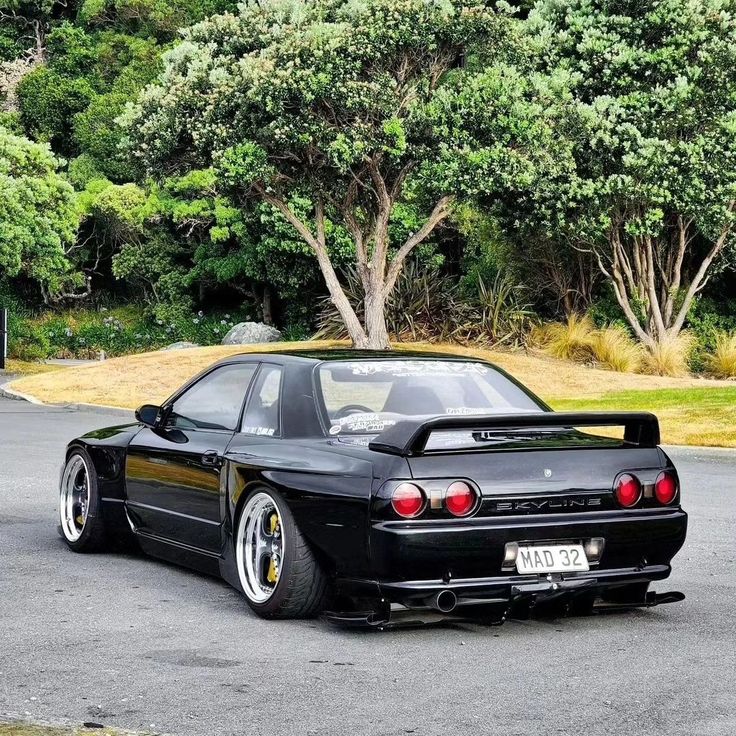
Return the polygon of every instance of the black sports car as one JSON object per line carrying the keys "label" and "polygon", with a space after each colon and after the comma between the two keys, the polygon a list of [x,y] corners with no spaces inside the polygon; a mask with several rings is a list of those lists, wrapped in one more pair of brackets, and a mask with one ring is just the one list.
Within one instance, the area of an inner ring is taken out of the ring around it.
{"label": "black sports car", "polygon": [[348,624],[382,626],[406,612],[422,618],[431,612],[495,622],[550,603],[571,610],[651,605],[683,599],[682,593],[649,594],[649,583],[669,577],[671,560],[684,543],[687,524],[675,468],[659,446],[658,419],[647,413],[556,413],[502,370],[480,360],[439,355],[355,351],[299,352],[238,355],[215,364],[189,382],[161,406],[144,405],[136,413],[137,423],[92,432],[69,443],[60,483],[60,523],[65,542],[75,551],[96,550],[131,534],[146,553],[220,576],[242,591],[254,612],[269,618],[307,617],[322,612],[331,620]]}

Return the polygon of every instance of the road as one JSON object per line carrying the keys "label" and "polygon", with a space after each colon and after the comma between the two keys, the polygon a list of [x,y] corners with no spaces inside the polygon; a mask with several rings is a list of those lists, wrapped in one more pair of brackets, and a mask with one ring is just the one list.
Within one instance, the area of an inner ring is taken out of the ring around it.
{"label": "road", "polygon": [[56,483],[63,448],[68,439],[94,427],[122,422],[120,417],[48,408],[0,399],[0,714],[64,723],[92,722],[183,736],[415,734],[421,735],[634,734],[734,736],[736,724],[736,453],[673,450],[681,473],[691,524],[687,546],[676,559],[673,577],[656,588],[684,591],[686,602],[632,613],[550,621],[512,621],[496,629],[465,625],[374,633],[350,633],[319,622],[265,622],[254,617],[236,592],[220,582],[154,560],[118,554],[80,555],[68,551],[56,533]]}

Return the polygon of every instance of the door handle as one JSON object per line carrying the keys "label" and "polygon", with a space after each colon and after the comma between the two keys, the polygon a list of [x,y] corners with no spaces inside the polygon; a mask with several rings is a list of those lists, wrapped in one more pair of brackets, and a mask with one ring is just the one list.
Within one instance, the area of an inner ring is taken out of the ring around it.
{"label": "door handle", "polygon": [[220,459],[219,453],[215,450],[207,450],[202,456],[201,461],[203,465],[210,466],[218,466]]}

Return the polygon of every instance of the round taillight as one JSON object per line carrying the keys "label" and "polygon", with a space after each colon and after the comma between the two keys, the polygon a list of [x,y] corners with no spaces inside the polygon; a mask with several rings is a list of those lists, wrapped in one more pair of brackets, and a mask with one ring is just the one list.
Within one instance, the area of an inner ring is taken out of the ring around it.
{"label": "round taillight", "polygon": [[455,516],[465,516],[472,512],[477,503],[477,496],[473,488],[463,481],[455,481],[447,489],[445,496],[445,504],[448,511]]}
{"label": "round taillight", "polygon": [[418,516],[422,511],[425,505],[425,496],[422,490],[416,485],[409,483],[400,483],[393,492],[391,500],[392,505],[397,514],[406,518],[412,518]]}
{"label": "round taillight", "polygon": [[636,476],[629,474],[622,474],[618,479],[616,484],[615,491],[616,499],[621,506],[628,508],[637,504],[641,497],[642,493],[642,489],[640,481]]}
{"label": "round taillight", "polygon": [[678,486],[676,478],[671,472],[663,471],[658,476],[655,483],[654,492],[657,499],[662,505],[670,504],[675,498],[677,494]]}

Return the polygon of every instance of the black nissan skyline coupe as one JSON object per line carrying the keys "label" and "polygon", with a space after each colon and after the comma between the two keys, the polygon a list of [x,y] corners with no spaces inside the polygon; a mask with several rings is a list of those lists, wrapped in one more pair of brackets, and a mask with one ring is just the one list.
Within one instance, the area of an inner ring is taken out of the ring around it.
{"label": "black nissan skyline coupe", "polygon": [[321,614],[337,624],[381,627],[404,620],[457,617],[493,623],[548,606],[559,612],[586,612],[653,605],[684,599],[682,593],[652,593],[650,583],[669,577],[671,560],[684,543],[688,517],[681,507],[678,474],[659,444],[658,419],[648,413],[557,413],[504,372],[482,360],[438,354],[341,350],[243,354],[220,361],[191,380],[161,406],[142,405],[134,423],[91,432],[69,443],[60,481],[60,528],[68,547],[79,552],[103,549],[132,538],[148,554],[220,576],[243,593],[251,609],[264,618],[300,618]]}

